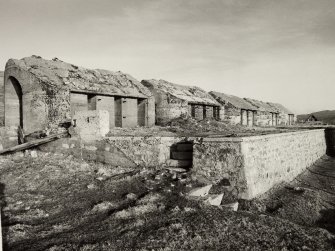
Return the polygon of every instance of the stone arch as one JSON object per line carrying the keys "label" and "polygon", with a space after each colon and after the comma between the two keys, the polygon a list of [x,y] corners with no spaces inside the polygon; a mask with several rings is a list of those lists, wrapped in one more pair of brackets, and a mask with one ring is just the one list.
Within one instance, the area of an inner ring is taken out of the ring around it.
{"label": "stone arch", "polygon": [[8,126],[14,126],[16,127],[21,126],[23,129],[23,109],[22,98],[23,94],[22,93],[22,89],[21,85],[17,79],[11,76],[6,79],[5,86],[5,125]]}
{"label": "stone arch", "polygon": [[[25,69],[17,65],[11,60],[9,60],[6,65],[4,76],[5,92],[5,126],[16,126],[21,125],[27,134],[43,129],[47,126],[48,120],[48,106],[45,101],[46,97],[46,92],[39,79]],[[17,122],[17,110],[15,107],[10,105],[15,96],[13,90],[14,86],[20,86],[20,88],[16,88],[16,90],[20,90],[15,94],[21,94],[21,112],[20,123]]]}

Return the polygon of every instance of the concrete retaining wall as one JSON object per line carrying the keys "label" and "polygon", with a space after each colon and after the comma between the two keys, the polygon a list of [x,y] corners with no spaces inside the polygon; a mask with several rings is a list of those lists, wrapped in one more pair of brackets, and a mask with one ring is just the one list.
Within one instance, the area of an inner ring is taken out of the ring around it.
{"label": "concrete retaining wall", "polygon": [[134,167],[138,166],[152,168],[158,168],[164,166],[170,158],[170,149],[172,145],[178,142],[186,141],[188,139],[181,137],[128,137],[109,137],[99,141],[87,142],[75,137],[71,138],[65,138],[40,146],[40,150],[44,151],[59,152],[65,154],[72,155],[79,158],[106,163],[116,166]]}
{"label": "concrete retaining wall", "polygon": [[240,198],[249,199],[253,198],[267,191],[272,187],[280,182],[292,180],[305,169],[326,153],[326,145],[325,141],[324,130],[313,130],[269,135],[238,138],[207,138],[203,139],[194,145],[193,168],[197,175],[201,175],[216,183],[223,179],[229,180],[231,192]]}

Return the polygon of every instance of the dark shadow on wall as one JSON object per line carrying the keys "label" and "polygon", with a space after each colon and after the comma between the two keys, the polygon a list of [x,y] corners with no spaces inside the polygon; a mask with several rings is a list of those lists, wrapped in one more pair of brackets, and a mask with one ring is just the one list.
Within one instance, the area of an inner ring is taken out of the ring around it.
{"label": "dark shadow on wall", "polygon": [[5,185],[2,183],[0,183],[0,198],[1,216],[2,234],[3,250],[6,251],[8,250],[7,233],[8,228],[4,227],[6,225],[5,222],[7,222],[7,218],[4,214],[3,212],[3,208],[7,205],[4,192],[5,190]]}
{"label": "dark shadow on wall", "polygon": [[317,226],[320,226],[318,227],[323,228],[334,234],[335,234],[335,209],[326,209],[320,211],[321,216],[319,220],[317,222]]}
{"label": "dark shadow on wall", "polygon": [[326,144],[327,150],[326,148],[326,153],[328,156],[335,157],[335,127],[330,127],[325,129],[325,134]]}
{"label": "dark shadow on wall", "polygon": [[175,160],[175,167],[178,167],[188,169],[192,168],[193,163],[193,142],[189,141],[187,142],[184,141],[173,144],[170,148],[170,159]]}

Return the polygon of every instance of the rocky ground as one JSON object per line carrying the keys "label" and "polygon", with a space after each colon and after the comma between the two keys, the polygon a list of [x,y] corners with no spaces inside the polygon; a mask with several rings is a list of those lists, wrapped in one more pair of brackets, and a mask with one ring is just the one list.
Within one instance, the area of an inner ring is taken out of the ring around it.
{"label": "rocky ground", "polygon": [[[189,191],[200,185],[189,172],[185,174],[167,170],[128,169],[83,161],[61,155],[37,152],[38,157],[30,154],[26,157],[19,153],[0,157],[0,163],[3,233],[6,245],[5,250],[176,250],[335,250],[334,227],[334,203],[335,183],[330,176],[335,165],[334,159],[326,158],[317,164],[322,167],[320,172],[317,166],[312,167],[290,184],[285,184],[272,190],[268,194],[249,202],[239,201],[239,208],[236,212],[224,206],[213,206],[205,201],[191,198],[187,195]],[[321,172],[325,176],[311,173]],[[223,198],[228,202],[229,198]]]}

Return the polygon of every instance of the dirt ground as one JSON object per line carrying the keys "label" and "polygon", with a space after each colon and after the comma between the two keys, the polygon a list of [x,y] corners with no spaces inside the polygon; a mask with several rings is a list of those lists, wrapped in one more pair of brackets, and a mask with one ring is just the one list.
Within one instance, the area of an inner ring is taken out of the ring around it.
{"label": "dirt ground", "polygon": [[[92,250],[335,250],[335,244],[333,224],[333,195],[329,193],[335,193],[335,184],[319,180],[327,192],[321,191],[309,170],[292,183],[275,189],[265,196],[249,202],[240,201],[240,209],[236,212],[220,206],[212,206],[200,201],[191,199],[185,194],[197,184],[190,172],[186,174],[178,174],[166,170],[158,171],[143,169],[128,169],[83,161],[61,155],[38,152],[38,158],[26,157],[19,153],[0,157],[2,216],[3,233],[6,246],[4,250],[81,250],[85,251]],[[327,158],[321,161],[326,162],[329,170],[335,163],[333,159]],[[302,182],[307,182],[318,189],[303,187]]]}

